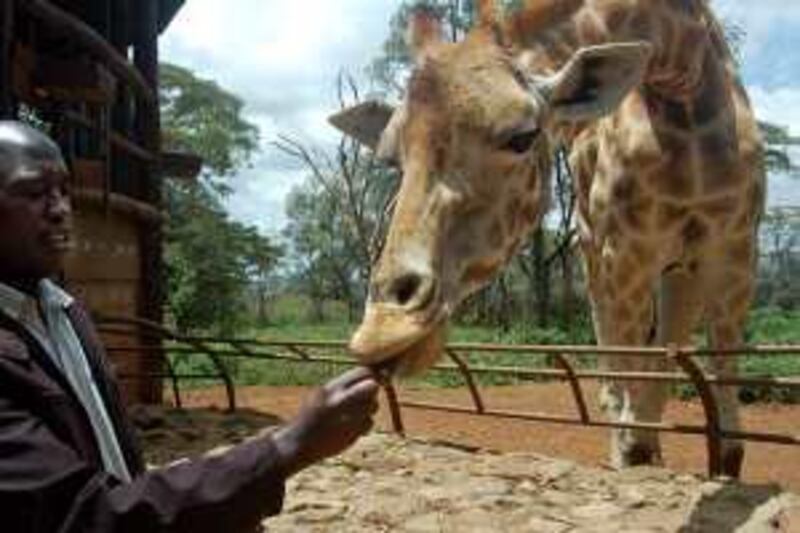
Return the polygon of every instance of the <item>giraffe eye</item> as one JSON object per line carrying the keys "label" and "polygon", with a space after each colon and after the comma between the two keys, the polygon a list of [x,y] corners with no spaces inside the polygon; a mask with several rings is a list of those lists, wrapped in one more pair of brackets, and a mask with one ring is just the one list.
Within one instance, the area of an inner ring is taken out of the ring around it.
{"label": "giraffe eye", "polygon": [[534,142],[539,135],[540,131],[538,128],[533,130],[527,131],[515,134],[505,141],[501,147],[502,150],[512,152],[521,155],[527,152],[532,146]]}

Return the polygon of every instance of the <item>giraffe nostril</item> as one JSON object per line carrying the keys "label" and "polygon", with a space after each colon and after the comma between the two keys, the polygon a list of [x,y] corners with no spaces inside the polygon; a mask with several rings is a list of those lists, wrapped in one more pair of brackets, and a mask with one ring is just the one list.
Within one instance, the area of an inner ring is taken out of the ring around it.
{"label": "giraffe nostril", "polygon": [[431,301],[434,291],[434,285],[432,280],[426,277],[414,273],[410,273],[399,277],[392,282],[389,289],[389,297],[395,303],[401,306],[417,309],[426,307]]}
{"label": "giraffe nostril", "polygon": [[415,274],[407,274],[394,281],[390,290],[390,293],[395,302],[403,306],[409,303],[414,297],[422,283],[422,278]]}

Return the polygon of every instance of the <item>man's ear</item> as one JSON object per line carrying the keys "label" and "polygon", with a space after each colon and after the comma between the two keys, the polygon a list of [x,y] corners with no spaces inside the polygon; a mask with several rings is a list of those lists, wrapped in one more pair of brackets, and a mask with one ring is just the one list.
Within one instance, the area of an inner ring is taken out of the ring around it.
{"label": "man's ear", "polygon": [[577,51],[573,57],[562,70],[552,77],[540,83],[540,87],[552,110],[554,118],[559,121],[581,121],[595,119],[611,113],[617,108],[628,93],[642,82],[652,51],[651,44],[644,42],[608,44],[583,48]]}
{"label": "man's ear", "polygon": [[329,117],[329,122],[343,133],[353,138],[373,150],[377,149],[382,135],[394,112],[394,108],[387,104],[376,101],[368,101],[343,110]]}

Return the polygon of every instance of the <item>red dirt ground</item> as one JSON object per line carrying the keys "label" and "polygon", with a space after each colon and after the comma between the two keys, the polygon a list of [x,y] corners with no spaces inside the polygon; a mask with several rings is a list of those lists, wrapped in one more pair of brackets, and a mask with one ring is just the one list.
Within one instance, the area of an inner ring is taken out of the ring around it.
{"label": "red dirt ground", "polygon": [[[606,465],[608,430],[499,419],[460,414],[448,414],[404,408],[403,417],[408,436],[422,436],[454,443],[506,452],[523,451],[570,459],[585,464]],[[513,410],[575,416],[574,400],[563,384],[536,385],[488,388],[481,391],[488,409]],[[767,444],[747,443],[743,481],[750,483],[778,483],[788,490],[800,493],[800,448]],[[237,390],[238,405],[279,416],[286,419],[296,412],[309,389],[293,387],[244,387]],[[742,418],[744,430],[800,435],[800,406],[759,405],[743,407]],[[701,437],[665,434],[663,442],[667,466],[673,470],[704,474],[706,466],[705,442]],[[402,401],[420,401],[472,406],[466,389],[421,389],[401,388],[398,393]],[[701,425],[704,421],[701,406],[697,403],[673,401],[668,405],[666,421]],[[184,391],[184,401],[187,407],[226,406],[222,388]],[[392,428],[385,403],[378,417],[378,427],[385,430]],[[596,398],[595,390],[587,390],[587,400]]]}

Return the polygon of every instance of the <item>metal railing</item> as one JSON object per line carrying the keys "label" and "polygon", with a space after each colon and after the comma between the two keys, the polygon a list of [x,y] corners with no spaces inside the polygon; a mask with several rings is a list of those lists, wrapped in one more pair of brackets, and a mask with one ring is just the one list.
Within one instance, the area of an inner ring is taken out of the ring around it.
{"label": "metal railing", "polygon": [[[691,347],[642,348],[626,347],[449,344],[445,351],[452,363],[437,364],[432,370],[459,373],[468,387],[473,407],[401,400],[391,381],[384,384],[394,429],[397,433],[405,434],[401,408],[421,409],[449,413],[475,414],[480,416],[601,428],[635,429],[703,436],[706,442],[709,476],[722,475],[722,441],[726,439],[794,446],[800,446],[800,435],[723,429],[720,423],[719,407],[714,389],[721,386],[744,386],[777,387],[800,390],[800,377],[730,377],[711,374],[698,363],[697,358],[756,356],[760,357],[787,356],[800,357],[800,346],[750,346],[737,349],[719,350]],[[130,326],[147,328],[149,334],[161,332],[164,337],[185,346],[108,346],[111,353],[158,352],[167,364],[167,374],[151,376],[171,378],[176,405],[181,406],[178,382],[182,379],[219,379],[224,383],[230,410],[236,409],[235,386],[222,358],[296,362],[349,366],[357,364],[352,358],[329,354],[347,354],[346,342],[285,341],[250,339],[233,339],[181,335],[138,319],[105,320],[102,330],[108,333],[132,333]],[[582,381],[597,380],[644,381],[693,385],[700,399],[706,424],[696,425],[674,423],[618,422],[596,419],[589,413]],[[554,379],[568,382],[575,404],[575,416],[568,416],[543,413],[491,409],[487,405],[474,376],[483,374],[529,379]],[[660,357],[680,368],[681,372],[614,372],[580,368],[576,363],[593,359],[599,356],[642,358]],[[547,356],[554,362],[554,368],[527,368],[504,366],[471,365],[466,361],[477,354],[495,354],[512,353],[521,356]],[[211,358],[217,371],[213,374],[179,375],[169,364],[166,353],[203,354]]]}

